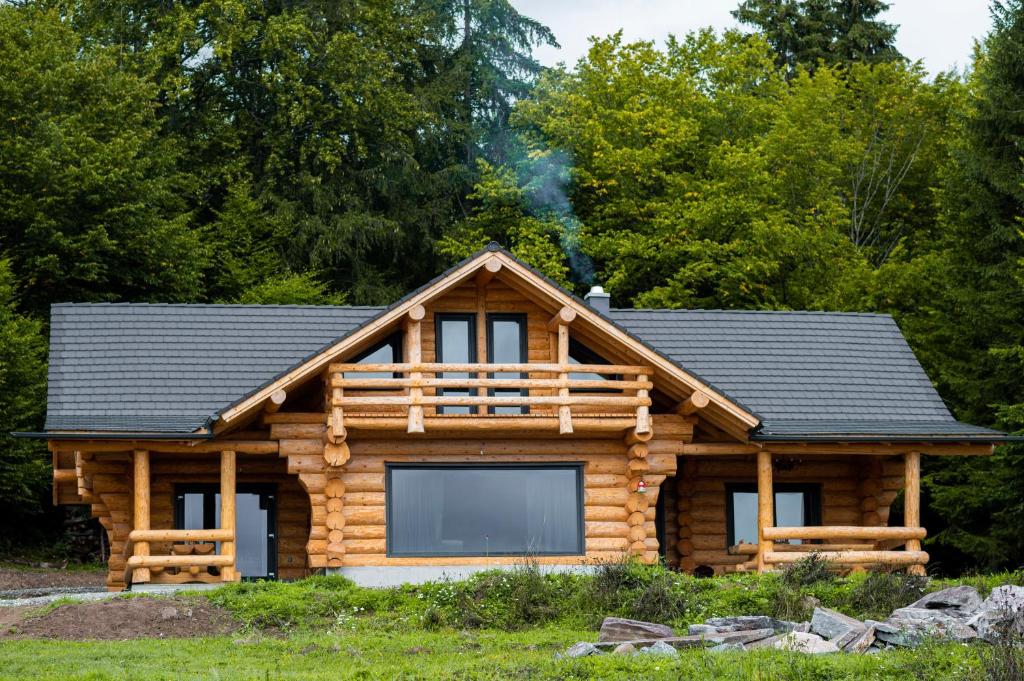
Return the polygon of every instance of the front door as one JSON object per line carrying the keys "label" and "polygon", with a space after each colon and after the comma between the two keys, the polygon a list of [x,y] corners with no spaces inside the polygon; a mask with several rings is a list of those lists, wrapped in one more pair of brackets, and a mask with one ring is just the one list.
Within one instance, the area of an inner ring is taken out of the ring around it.
{"label": "front door", "polygon": [[[236,567],[244,579],[275,579],[277,570],[276,527],[276,491],[273,485],[239,484],[236,490]],[[175,529],[212,529],[220,527],[220,501],[219,486],[208,484],[178,485],[175,492]]]}

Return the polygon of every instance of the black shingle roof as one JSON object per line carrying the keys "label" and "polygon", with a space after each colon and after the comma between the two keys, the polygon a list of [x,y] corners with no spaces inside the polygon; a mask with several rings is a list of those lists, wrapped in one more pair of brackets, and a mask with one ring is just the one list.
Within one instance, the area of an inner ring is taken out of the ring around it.
{"label": "black shingle roof", "polygon": [[[378,315],[384,308],[356,307],[114,304],[59,304],[52,307],[47,430],[188,433],[205,426],[219,412]],[[890,316],[832,313],[649,310],[612,310],[609,318],[664,355],[756,413],[763,421],[758,437],[849,439],[871,436],[916,439],[999,439],[998,432],[955,422],[931,384]]]}

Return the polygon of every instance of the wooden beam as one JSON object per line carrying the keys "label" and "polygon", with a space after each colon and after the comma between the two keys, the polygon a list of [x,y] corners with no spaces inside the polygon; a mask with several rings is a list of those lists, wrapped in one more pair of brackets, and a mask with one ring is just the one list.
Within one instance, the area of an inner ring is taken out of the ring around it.
{"label": "wooden beam", "polygon": [[[134,530],[146,531],[150,529],[150,459],[148,450],[134,450],[133,455],[133,515],[132,526]],[[142,583],[149,582],[151,578],[150,569],[143,565],[133,570],[132,583]],[[150,557],[150,545],[146,540],[133,543],[133,556],[139,558]]]}
{"label": "wooden beam", "polygon": [[675,413],[686,416],[691,415],[708,406],[710,399],[706,393],[698,390],[693,392],[688,398],[675,407]]}
{"label": "wooden beam", "polygon": [[[411,309],[405,324],[406,361],[411,365],[419,365],[422,361],[422,338],[421,323],[425,315],[425,310],[422,305],[418,305]],[[411,387],[408,394],[410,403],[406,417],[406,433],[424,433],[424,411],[421,403],[423,396],[423,388]],[[408,374],[412,380],[422,379],[422,374],[418,371],[412,371]]]}
{"label": "wooden beam", "polygon": [[195,542],[200,541],[204,542],[233,541],[235,537],[235,532],[229,530],[221,529],[192,530],[170,529],[152,529],[148,530],[136,529],[129,532],[129,539],[133,541],[162,542]]}
{"label": "wooden beam", "polygon": [[490,259],[485,262],[476,275],[475,280],[478,287],[485,287],[495,276],[502,268],[502,264],[500,260],[494,259]]}
{"label": "wooden beam", "polygon": [[[556,430],[559,426],[558,417],[524,416],[501,416],[474,417],[460,417],[445,416],[425,417],[424,423],[428,430],[434,430],[456,432],[488,432]],[[635,417],[616,417],[579,415],[574,417],[575,429],[590,432],[623,432],[635,426]],[[347,419],[349,430],[396,430],[404,427],[407,421],[406,417],[370,416],[366,417],[352,416]]]}
{"label": "wooden beam", "polygon": [[223,581],[228,581],[224,576],[225,571],[233,570],[234,556],[230,556],[218,554],[205,555],[199,554],[190,554],[188,555],[135,556],[128,559],[128,566],[135,569],[136,574],[141,570],[148,570],[152,567],[182,567],[186,568],[194,566],[220,566]]}
{"label": "wooden beam", "polygon": [[[926,563],[929,557],[925,551],[862,551],[822,552],[816,553],[820,558],[829,562],[841,565],[856,565],[871,564],[901,566],[912,566]],[[797,552],[783,552],[773,551],[764,556],[767,564],[795,563],[805,559],[807,555]]]}
{"label": "wooden beam", "polygon": [[[645,389],[638,389],[636,392],[636,398],[640,403],[636,410],[636,419],[637,423],[636,428],[636,433],[646,433],[651,432],[651,422],[649,410],[649,392]],[[646,382],[647,376],[643,374],[636,375],[637,382]]]}
{"label": "wooden beam", "polygon": [[682,454],[689,456],[730,456],[756,454],[763,450],[760,446],[751,444],[729,443],[684,443],[682,446]]}
{"label": "wooden beam", "polygon": [[[482,281],[478,274],[477,283],[476,308],[476,357],[478,362],[486,362],[490,360],[488,356],[487,329],[487,308],[486,287],[487,281]],[[489,412],[488,406],[480,403],[476,408],[478,414],[485,417]],[[479,379],[487,379],[487,372],[480,372],[475,375]],[[487,271],[483,269],[481,274]],[[476,393],[480,394],[478,388]],[[493,261],[497,263],[500,268],[500,263]],[[484,394],[488,394],[485,389]]]}
{"label": "wooden beam", "polygon": [[858,539],[884,540],[895,539],[923,539],[926,535],[925,528],[915,527],[889,527],[839,526],[807,526],[805,527],[770,527],[762,530],[762,535],[767,539],[773,541],[779,541],[791,539],[812,540],[835,540]]}
{"label": "wooden beam", "polygon": [[758,551],[756,560],[758,572],[764,572],[769,564],[767,558],[773,544],[765,535],[765,530],[774,526],[774,497],[772,459],[772,454],[767,451],[761,451],[757,453],[758,481]]}
{"label": "wooden beam", "polygon": [[287,397],[287,392],[282,389],[274,391],[264,404],[264,411],[267,413],[276,413],[284,403]]}
{"label": "wooden beam", "polygon": [[[557,364],[565,368],[569,363],[569,328],[567,324],[558,324],[557,329]],[[558,408],[559,434],[571,434],[573,430],[571,407],[567,404],[560,404]],[[568,388],[560,388],[558,392],[559,399],[567,400],[570,396]],[[558,380],[568,381],[569,373],[564,371],[558,374]]]}
{"label": "wooden beam", "polygon": [[[912,451],[904,455],[905,480],[904,489],[904,525],[911,527],[920,527],[920,452]],[[919,552],[921,548],[921,542],[918,537],[907,541],[905,547],[906,552]],[[907,569],[910,574],[926,575],[925,564],[914,564]]]}
{"label": "wooden beam", "polygon": [[223,581],[237,581],[241,578],[236,568],[236,548],[234,540],[236,533],[236,451],[226,450],[221,452],[221,491],[221,529],[231,533],[232,541],[222,541],[221,546],[221,555],[231,560],[221,568],[221,577]]}
{"label": "wooden beam", "polygon": [[220,454],[226,447],[239,453],[277,455],[279,450],[279,442],[272,440],[206,440],[190,441],[183,437],[183,441],[139,440],[70,440],[52,441],[59,451],[70,451],[79,450],[85,453],[126,452],[138,448],[145,448],[153,453],[198,454]]}
{"label": "wooden beam", "polygon": [[560,326],[568,326],[576,319],[577,313],[572,308],[566,307],[562,307],[551,319],[547,325],[548,332],[557,333]]}

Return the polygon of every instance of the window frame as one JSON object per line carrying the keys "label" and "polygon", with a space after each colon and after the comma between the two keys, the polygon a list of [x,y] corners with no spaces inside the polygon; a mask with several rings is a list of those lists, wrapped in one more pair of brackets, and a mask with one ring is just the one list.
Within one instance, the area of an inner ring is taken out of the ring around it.
{"label": "window frame", "polygon": [[[435,362],[443,364],[443,335],[441,331],[442,323],[446,320],[460,320],[469,322],[468,349],[469,364],[478,363],[477,350],[477,314],[470,312],[438,312],[434,314],[435,352]],[[474,388],[469,389],[455,388],[437,388],[435,394],[441,396],[448,394],[459,394],[466,390],[467,396],[474,397],[479,395],[479,391]],[[455,405],[439,405],[435,407],[437,415],[443,415],[446,409],[451,409]],[[470,415],[474,413],[475,406],[468,407]],[[472,374],[472,372],[452,372],[456,373],[467,373]],[[439,377],[444,377],[443,373]]]}
{"label": "window frame", "polygon": [[[776,506],[776,494],[781,493],[793,493],[798,492],[804,495],[803,500],[805,527],[821,526],[822,504],[822,483],[774,483],[772,496],[773,504],[773,517],[777,517]],[[734,508],[732,497],[733,493],[757,493],[757,482],[735,482],[725,484],[726,518],[726,547],[735,546],[735,523]]]}
{"label": "window frame", "polygon": [[[584,480],[584,462],[528,462],[526,463],[454,463],[385,463],[385,512],[386,556],[398,558],[477,558],[531,556],[586,556]],[[571,469],[576,473],[577,519],[577,550],[570,552],[550,552],[546,551],[532,552],[527,550],[512,552],[493,552],[488,554],[461,552],[435,551],[427,552],[396,552],[394,548],[394,537],[392,517],[392,495],[394,488],[392,482],[393,471],[403,469],[437,469],[450,470],[454,469],[475,470],[484,469],[496,471],[515,469],[546,469]]]}
{"label": "window frame", "polygon": [[[236,494],[255,494],[269,498],[267,510],[267,575],[243,576],[244,581],[273,580],[278,579],[278,496],[277,485],[272,483],[242,483],[236,485]],[[173,523],[175,529],[182,529],[184,522],[184,494],[203,494],[203,529],[216,529],[216,495],[220,493],[220,485],[216,483],[176,483],[173,488]]]}
{"label": "window frame", "polygon": [[[393,350],[393,363],[399,364],[403,362],[404,356],[403,339],[403,333],[397,330],[382,341],[371,346],[352,359],[349,363],[356,364],[360,363],[367,357],[375,352],[380,348],[386,345],[390,345]],[[360,388],[359,391],[388,391],[395,390],[395,388]],[[347,374],[357,374],[351,378],[366,377],[366,372],[345,372],[345,377],[348,378]],[[402,378],[402,372],[392,372],[392,378]]]}
{"label": "window frame", "polygon": [[[514,321],[518,323],[519,331],[520,354],[519,363],[526,364],[529,360],[528,333],[528,315],[524,313],[487,313],[485,322],[487,363],[494,363],[494,344],[493,321]],[[487,390],[487,396],[494,396],[496,389],[511,393],[511,389],[501,389],[491,388]],[[521,406],[518,415],[524,415],[529,413],[529,406]],[[529,396],[529,389],[520,389],[517,393],[521,396]],[[487,409],[489,414],[496,414],[497,407],[491,406]],[[527,378],[528,374],[520,372],[519,379]],[[489,372],[488,377],[493,378],[494,374]]]}

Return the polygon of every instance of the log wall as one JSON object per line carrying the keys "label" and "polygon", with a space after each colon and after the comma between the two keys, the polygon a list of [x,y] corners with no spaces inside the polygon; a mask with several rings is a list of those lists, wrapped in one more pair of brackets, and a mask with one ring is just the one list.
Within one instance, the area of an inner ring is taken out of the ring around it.
{"label": "log wall", "polygon": [[[729,555],[727,543],[726,485],[733,483],[755,484],[757,480],[756,461],[753,456],[737,457],[686,456],[680,458],[678,480],[676,490],[678,567],[688,572],[701,565],[711,567],[718,573],[747,560],[749,556]],[[811,456],[800,458],[776,456],[774,464],[774,482],[779,483],[813,483],[821,485],[821,521],[823,525],[879,526],[887,524],[890,506],[903,484],[903,457],[829,456]]]}

